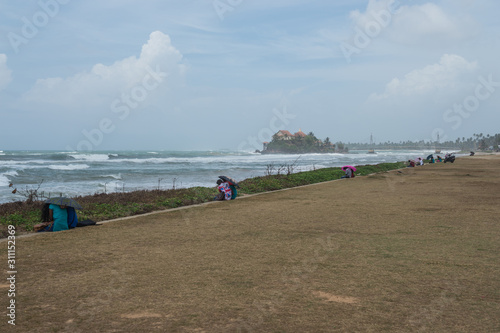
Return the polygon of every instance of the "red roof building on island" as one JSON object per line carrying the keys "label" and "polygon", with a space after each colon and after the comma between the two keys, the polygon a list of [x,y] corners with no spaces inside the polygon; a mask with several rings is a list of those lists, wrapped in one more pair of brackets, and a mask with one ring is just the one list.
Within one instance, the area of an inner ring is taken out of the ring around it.
{"label": "red roof building on island", "polygon": [[332,153],[336,151],[336,145],[331,143],[329,138],[326,138],[325,142],[319,139],[311,132],[308,134],[304,133],[300,128],[295,134],[291,134],[288,130],[280,130],[272,136],[272,142],[263,142],[263,147],[262,154],[290,154],[313,153]]}
{"label": "red roof building on island", "polygon": [[299,131],[294,134],[294,137],[306,137],[306,134],[301,131],[303,130],[299,129]]}
{"label": "red roof building on island", "polygon": [[281,130],[277,132],[276,135],[278,138],[286,140],[290,140],[294,135],[293,135],[287,130]]}

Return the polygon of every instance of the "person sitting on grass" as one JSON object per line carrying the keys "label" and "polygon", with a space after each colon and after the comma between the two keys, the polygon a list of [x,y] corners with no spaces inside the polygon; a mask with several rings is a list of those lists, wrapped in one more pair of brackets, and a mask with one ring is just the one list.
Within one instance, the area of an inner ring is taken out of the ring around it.
{"label": "person sitting on grass", "polygon": [[232,196],[232,193],[231,188],[228,182],[224,182],[223,180],[219,179],[217,181],[217,186],[219,193],[214,199],[217,201],[230,200],[231,200]]}
{"label": "person sitting on grass", "polygon": [[34,226],[35,231],[60,231],[69,229],[68,220],[68,213],[67,206],[63,205],[50,204],[46,203],[42,208],[42,212],[41,217],[43,222]]}
{"label": "person sitting on grass", "polygon": [[345,175],[340,178],[353,178],[355,177],[354,174],[353,170],[351,168],[347,167],[346,169],[345,167]]}
{"label": "person sitting on grass", "polygon": [[407,167],[415,167],[415,161],[413,160],[408,160],[409,164]]}

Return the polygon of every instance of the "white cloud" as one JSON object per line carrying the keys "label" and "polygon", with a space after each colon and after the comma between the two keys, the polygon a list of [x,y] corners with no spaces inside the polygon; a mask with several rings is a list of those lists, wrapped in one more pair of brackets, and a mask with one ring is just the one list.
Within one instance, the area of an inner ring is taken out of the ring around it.
{"label": "white cloud", "polygon": [[159,31],[151,33],[148,42],[143,45],[139,58],[132,56],[116,62],[110,65],[98,64],[94,65],[90,71],[79,73],[71,77],[65,78],[56,77],[56,78],[39,79],[34,86],[25,96],[26,100],[30,102],[43,103],[67,107],[103,105],[107,106],[114,99],[124,93],[129,93],[132,88],[142,84],[145,78],[149,73],[148,69],[159,70],[168,74],[167,85],[177,82],[182,79],[185,68],[182,62],[182,55],[171,43],[169,36]]}
{"label": "white cloud", "polygon": [[464,80],[464,77],[470,77],[477,72],[478,67],[476,62],[469,62],[462,57],[457,55],[452,55],[444,54],[438,63],[414,70],[405,75],[404,78],[393,78],[386,86],[385,91],[381,94],[372,94],[369,100],[376,100],[406,97],[419,97],[431,94],[441,93],[458,89],[467,82],[472,82],[472,80]]}
{"label": "white cloud", "polygon": [[468,36],[471,31],[467,32],[470,22],[463,22],[464,18],[460,21],[456,18],[450,16],[441,8],[435,4],[429,3],[418,6],[403,6],[398,14],[394,17],[394,29],[391,30],[391,36],[399,42],[410,43],[430,41],[455,41]]}
{"label": "white cloud", "polygon": [[11,75],[11,71],[7,66],[7,56],[4,54],[0,54],[0,91],[6,88],[11,81],[12,79]]}
{"label": "white cloud", "polygon": [[387,11],[391,14],[391,18],[397,11],[397,5],[394,0],[370,0],[365,11],[363,13],[358,10],[355,10],[350,13],[350,17],[356,25],[363,26],[375,20],[378,16],[381,11]]}
{"label": "white cloud", "polygon": [[364,31],[369,33],[372,27],[378,24],[382,32],[388,38],[394,42],[405,44],[434,44],[441,45],[450,43],[454,43],[458,40],[466,39],[473,35],[476,30],[475,23],[466,14],[456,18],[435,3],[427,3],[420,5],[400,5],[398,1],[392,0],[370,0],[365,11],[361,12],[357,10],[350,13],[350,16],[354,24],[358,26]]}

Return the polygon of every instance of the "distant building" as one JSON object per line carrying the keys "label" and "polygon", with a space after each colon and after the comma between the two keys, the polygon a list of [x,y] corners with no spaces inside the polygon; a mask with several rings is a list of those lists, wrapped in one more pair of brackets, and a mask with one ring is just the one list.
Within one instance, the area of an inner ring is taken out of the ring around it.
{"label": "distant building", "polygon": [[291,140],[294,135],[293,135],[287,130],[280,130],[275,134],[278,139],[283,140]]}
{"label": "distant building", "polygon": [[313,153],[331,153],[335,152],[336,145],[331,143],[329,137],[324,142],[317,138],[311,133],[310,135],[306,134],[300,129],[295,134],[291,134],[288,130],[280,130],[272,136],[272,142],[263,142],[263,147],[262,154],[290,154]]}
{"label": "distant building", "polygon": [[306,137],[307,135],[305,133],[304,134],[300,128],[299,131],[294,134],[294,137]]}

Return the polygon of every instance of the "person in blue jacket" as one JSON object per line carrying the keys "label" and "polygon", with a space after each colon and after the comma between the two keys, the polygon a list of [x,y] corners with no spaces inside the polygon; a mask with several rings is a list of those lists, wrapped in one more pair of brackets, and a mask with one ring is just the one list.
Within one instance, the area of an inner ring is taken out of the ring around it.
{"label": "person in blue jacket", "polygon": [[50,204],[46,203],[42,208],[42,221],[49,224],[37,231],[58,231],[67,230],[76,227],[78,221],[77,216],[74,208],[62,205]]}

